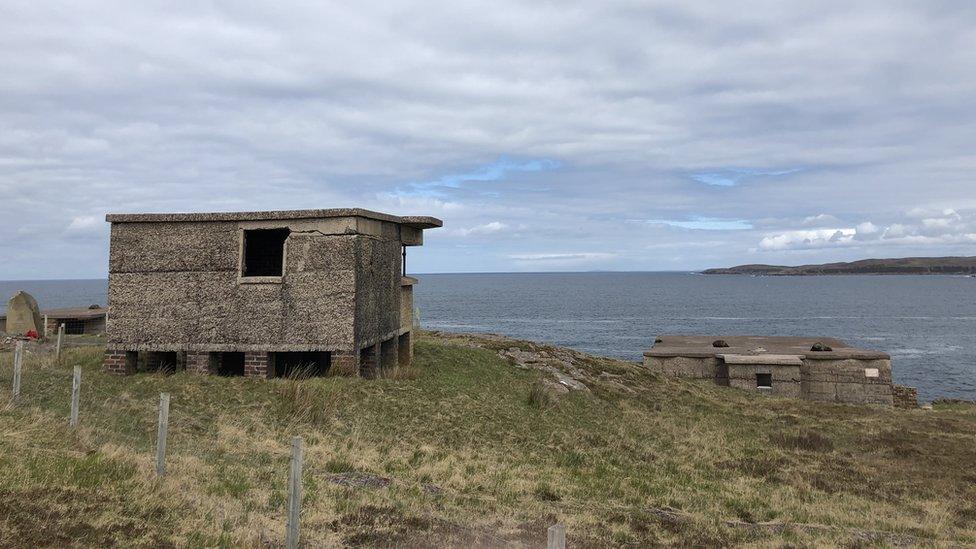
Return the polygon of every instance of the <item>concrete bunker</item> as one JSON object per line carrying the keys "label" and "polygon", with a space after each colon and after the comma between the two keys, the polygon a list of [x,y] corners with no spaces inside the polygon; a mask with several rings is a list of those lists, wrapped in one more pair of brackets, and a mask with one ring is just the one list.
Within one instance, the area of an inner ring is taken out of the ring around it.
{"label": "concrete bunker", "polygon": [[412,356],[412,287],[418,280],[405,275],[406,247],[423,245],[423,230],[442,226],[437,218],[418,216],[397,216],[360,209],[332,209],[258,212],[162,214],[110,214],[106,218],[111,224],[105,370],[122,374],[141,370],[131,364],[130,353],[156,353],[150,363],[172,362],[190,372],[232,376],[283,377],[305,369],[313,376],[336,372],[375,377],[398,365],[408,365]]}
{"label": "concrete bunker", "polygon": [[[765,394],[819,401],[859,404],[893,404],[890,356],[878,351],[854,348],[837,339],[751,336],[662,336],[657,339],[651,349],[644,353],[644,365],[658,373],[675,377],[707,379],[719,385]],[[715,341],[722,341],[724,345],[715,345]]]}

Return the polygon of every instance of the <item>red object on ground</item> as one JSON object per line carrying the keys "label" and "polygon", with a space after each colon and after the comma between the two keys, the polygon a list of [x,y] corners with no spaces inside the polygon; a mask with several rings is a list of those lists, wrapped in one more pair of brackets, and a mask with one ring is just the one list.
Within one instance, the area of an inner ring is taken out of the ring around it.
{"label": "red object on ground", "polygon": [[26,332],[25,336],[30,339],[38,339],[38,334],[35,330],[31,329]]}

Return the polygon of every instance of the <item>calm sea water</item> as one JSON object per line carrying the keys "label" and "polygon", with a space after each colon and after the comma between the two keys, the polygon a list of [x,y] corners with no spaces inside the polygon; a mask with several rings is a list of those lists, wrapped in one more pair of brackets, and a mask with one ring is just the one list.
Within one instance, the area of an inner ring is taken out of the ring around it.
{"label": "calm sea water", "polygon": [[[424,327],[452,331],[491,332],[570,347],[590,353],[637,361],[658,334],[746,334],[836,337],[858,346],[890,352],[895,382],[918,387],[921,400],[948,397],[976,399],[976,278],[943,276],[872,276],[780,277],[710,276],[681,273],[547,273],[543,274],[454,274],[420,275],[420,284],[414,288]],[[106,303],[106,280],[0,282],[0,296],[8,296],[20,288],[33,294],[44,309]]]}

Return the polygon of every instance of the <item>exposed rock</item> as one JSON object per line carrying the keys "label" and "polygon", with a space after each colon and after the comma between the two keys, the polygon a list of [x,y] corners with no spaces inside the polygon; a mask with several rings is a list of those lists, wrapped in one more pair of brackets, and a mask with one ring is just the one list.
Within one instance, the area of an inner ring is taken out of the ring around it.
{"label": "exposed rock", "polygon": [[811,347],[811,351],[816,352],[830,352],[834,350],[831,347],[821,342],[817,342]]}
{"label": "exposed rock", "polygon": [[18,291],[10,299],[7,304],[6,330],[9,334],[24,335],[31,331],[39,334],[43,332],[43,322],[37,302],[30,294],[22,291]]}
{"label": "exposed rock", "polygon": [[726,341],[722,340],[717,340],[712,343],[713,348],[714,347],[719,348],[724,348],[729,347],[729,345]]}

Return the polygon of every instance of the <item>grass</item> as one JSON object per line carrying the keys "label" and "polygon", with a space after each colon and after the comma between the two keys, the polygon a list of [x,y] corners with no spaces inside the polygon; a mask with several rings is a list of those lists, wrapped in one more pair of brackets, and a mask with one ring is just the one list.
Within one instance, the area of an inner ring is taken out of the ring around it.
{"label": "grass", "polygon": [[[341,377],[258,380],[186,374],[143,374],[121,377],[101,373],[101,347],[71,348],[60,366],[42,353],[27,357],[20,402],[10,407],[11,356],[0,353],[0,546],[20,545],[237,547],[282,544],[290,436],[301,435],[306,442],[302,534],[308,545],[472,546],[543,546],[546,527],[558,520],[567,523],[570,543],[579,546],[670,544],[777,544],[800,545],[976,544],[976,406],[946,403],[929,412],[821,404],[762,397],[697,382],[658,379],[635,364],[596,358],[585,361],[589,391],[558,395],[544,391],[539,371],[516,369],[494,351],[527,343],[427,335],[416,344],[415,369],[377,380]],[[159,392],[171,393],[167,476],[159,482],[151,472]],[[80,428],[68,429],[71,365],[83,366]],[[331,482],[334,475],[389,479],[372,487],[345,486]]]}

